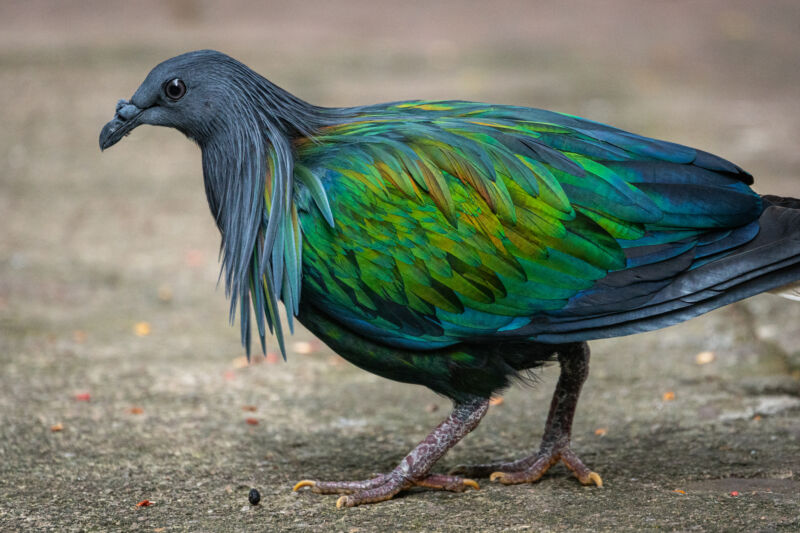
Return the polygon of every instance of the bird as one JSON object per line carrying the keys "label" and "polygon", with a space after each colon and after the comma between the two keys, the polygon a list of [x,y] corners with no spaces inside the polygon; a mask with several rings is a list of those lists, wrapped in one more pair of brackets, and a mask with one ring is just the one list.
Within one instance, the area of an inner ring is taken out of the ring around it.
{"label": "bird", "polygon": [[[451,414],[390,471],[361,481],[301,480],[293,488],[338,495],[337,508],[384,501],[413,487],[460,492],[478,488],[480,476],[505,485],[536,482],[553,465],[562,462],[582,484],[603,487],[602,477],[584,464],[571,446],[572,424],[582,386],[589,374],[590,340],[628,335],[669,326],[767,290],[800,300],[800,200],[755,193],[751,174],[727,160],[699,149],[634,134],[577,116],[528,107],[460,101],[413,100],[345,108],[319,107],[300,99],[223,52],[198,49],[155,65],[129,100],[119,100],[113,119],[101,129],[99,144],[104,151],[142,124],[176,128],[200,147],[206,198],[221,236],[221,271],[233,321],[238,313],[242,341],[249,358],[252,336],[257,335],[264,353],[267,331],[273,333],[285,359],[284,333],[299,322],[339,355],[362,369],[391,380],[424,386],[453,401]],[[433,472],[434,463],[482,421],[492,397],[545,364],[558,361],[560,371],[539,449],[516,461],[458,466],[447,474]]]}

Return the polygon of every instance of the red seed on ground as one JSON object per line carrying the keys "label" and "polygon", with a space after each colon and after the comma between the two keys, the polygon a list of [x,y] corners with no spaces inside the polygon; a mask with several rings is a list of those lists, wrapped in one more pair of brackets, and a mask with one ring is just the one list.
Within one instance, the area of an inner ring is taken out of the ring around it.
{"label": "red seed on ground", "polygon": [[192,249],[186,250],[184,257],[185,264],[191,268],[198,268],[204,265],[205,259],[205,254],[202,250]]}
{"label": "red seed on ground", "polygon": [[154,504],[155,503],[151,501],[146,499],[141,501],[136,504],[137,507],[148,507]]}
{"label": "red seed on ground", "polygon": [[82,393],[79,393],[75,394],[75,400],[80,401],[90,401],[91,397],[90,393],[86,392]]}
{"label": "red seed on ground", "polygon": [[259,420],[255,418],[247,418],[246,421],[247,424],[252,425],[257,425],[259,424]]}
{"label": "red seed on ground", "polygon": [[731,491],[730,494],[730,496],[736,497],[739,496],[739,492],[737,491]]}

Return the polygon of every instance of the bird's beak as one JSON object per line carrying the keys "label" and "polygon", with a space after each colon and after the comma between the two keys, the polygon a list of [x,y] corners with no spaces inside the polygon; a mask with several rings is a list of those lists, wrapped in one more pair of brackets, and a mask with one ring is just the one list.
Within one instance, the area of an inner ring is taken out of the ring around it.
{"label": "bird's beak", "polygon": [[101,131],[99,138],[99,143],[101,150],[105,150],[115,144],[135,128],[142,123],[140,118],[144,110],[125,100],[120,100],[117,104],[116,112],[114,118],[105,125]]}

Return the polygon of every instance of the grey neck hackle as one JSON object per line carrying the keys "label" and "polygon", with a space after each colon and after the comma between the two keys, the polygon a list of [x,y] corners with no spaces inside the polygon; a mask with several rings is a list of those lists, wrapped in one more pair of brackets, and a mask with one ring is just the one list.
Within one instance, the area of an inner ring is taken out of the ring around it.
{"label": "grey neck hackle", "polygon": [[222,237],[220,252],[226,292],[231,301],[230,318],[232,323],[239,308],[242,342],[250,355],[251,333],[249,308],[252,302],[262,348],[265,352],[265,328],[275,333],[284,359],[285,348],[277,300],[282,299],[286,308],[289,327],[293,329],[292,316],[297,314],[300,297],[302,265],[302,237],[293,200],[295,186],[292,141],[297,136],[312,137],[317,128],[336,122],[341,113],[337,110],[312,106],[276,86],[244,65],[228,57],[222,57],[230,73],[225,82],[234,86],[227,92],[226,113],[219,113],[212,133],[198,141],[202,150],[204,181],[208,202]]}

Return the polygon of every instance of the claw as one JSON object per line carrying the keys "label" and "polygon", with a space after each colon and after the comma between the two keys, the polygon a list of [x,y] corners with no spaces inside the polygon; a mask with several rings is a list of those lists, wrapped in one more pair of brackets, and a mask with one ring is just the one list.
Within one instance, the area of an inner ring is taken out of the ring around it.
{"label": "claw", "polygon": [[339,509],[346,505],[347,501],[347,496],[342,496],[336,500],[336,508]]}
{"label": "claw", "polygon": [[312,487],[316,486],[316,481],[310,480],[302,480],[297,483],[294,486],[292,490],[295,492],[302,488],[307,486]]}
{"label": "claw", "polygon": [[[475,480],[469,479],[463,479],[462,483],[467,487],[471,487],[475,490],[480,490],[480,486],[479,485]],[[601,483],[602,485],[602,480]]]}
{"label": "claw", "polygon": [[491,482],[496,482],[498,481],[502,483],[505,476],[505,472],[495,472],[491,474],[489,478]]}
{"label": "claw", "polygon": [[594,472],[590,472],[586,479],[587,480],[580,480],[583,484],[588,485],[594,483],[597,487],[601,488],[603,487],[603,483],[602,479],[598,473]]}

